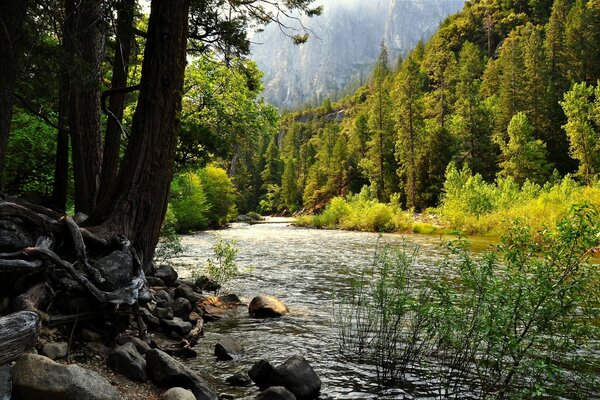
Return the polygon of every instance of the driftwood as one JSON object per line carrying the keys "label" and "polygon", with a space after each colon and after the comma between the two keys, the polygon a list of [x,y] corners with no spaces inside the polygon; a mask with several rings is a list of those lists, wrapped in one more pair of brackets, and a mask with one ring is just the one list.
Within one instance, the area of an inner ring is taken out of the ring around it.
{"label": "driftwood", "polygon": [[55,294],[52,288],[45,282],[40,282],[33,286],[24,293],[16,297],[13,303],[13,310],[18,311],[36,311],[39,309],[45,309],[54,298]]}
{"label": "driftwood", "polygon": [[37,331],[39,327],[39,317],[37,313],[28,311],[22,311],[4,317],[0,317],[0,366],[14,360],[34,346],[37,338]]}

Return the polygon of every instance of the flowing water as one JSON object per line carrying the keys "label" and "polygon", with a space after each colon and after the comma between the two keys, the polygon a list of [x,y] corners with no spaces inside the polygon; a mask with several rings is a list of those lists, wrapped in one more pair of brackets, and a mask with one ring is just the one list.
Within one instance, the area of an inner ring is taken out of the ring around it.
{"label": "flowing water", "polygon": [[[248,317],[246,308],[242,307],[236,316],[205,325],[205,336],[196,347],[200,354],[198,358],[188,361],[189,365],[200,372],[219,392],[232,395],[236,398],[254,398],[256,387],[235,388],[228,385],[224,380],[234,373],[247,371],[255,361],[263,358],[274,364],[281,363],[292,355],[301,354],[309,361],[323,381],[321,399],[397,399],[430,398],[427,393],[416,394],[413,387],[410,394],[400,389],[377,391],[375,370],[366,366],[350,362],[339,353],[337,331],[332,322],[332,311],[335,294],[350,287],[350,279],[372,264],[376,248],[382,245],[419,247],[415,270],[417,275],[431,273],[444,255],[443,239],[438,237],[387,234],[383,235],[368,233],[304,229],[291,226],[288,220],[272,219],[270,223],[253,225],[235,223],[230,229],[213,232],[204,232],[183,237],[186,252],[175,261],[182,276],[188,276],[194,268],[203,266],[211,254],[217,235],[227,240],[235,240],[239,249],[237,263],[244,272],[227,285],[224,291],[237,294],[246,303],[259,294],[275,295],[289,306],[290,313],[283,318],[262,320]],[[245,352],[241,359],[230,362],[218,362],[213,357],[214,346],[222,335],[232,336],[243,344]]]}

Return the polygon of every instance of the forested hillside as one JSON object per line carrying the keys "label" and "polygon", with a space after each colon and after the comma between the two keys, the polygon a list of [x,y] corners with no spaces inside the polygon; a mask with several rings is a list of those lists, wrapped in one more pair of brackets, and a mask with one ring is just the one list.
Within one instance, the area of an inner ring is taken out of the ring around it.
{"label": "forested hillside", "polygon": [[467,201],[485,209],[485,203],[495,201],[491,192],[508,193],[517,201],[524,197],[533,198],[561,183],[574,189],[579,185],[594,185],[600,172],[600,89],[597,82],[600,77],[600,2],[585,0],[525,1],[475,0],[467,3],[463,11],[447,19],[429,42],[420,44],[404,59],[390,60],[384,45],[369,83],[351,96],[333,105],[327,101],[319,108],[283,116],[281,131],[269,148],[263,180],[267,210],[318,210],[332,198],[366,190],[362,195],[380,202],[394,202],[406,209],[422,210],[439,205],[444,195],[450,200],[448,177],[461,175],[463,191],[468,180],[473,194],[478,191],[482,198]]}

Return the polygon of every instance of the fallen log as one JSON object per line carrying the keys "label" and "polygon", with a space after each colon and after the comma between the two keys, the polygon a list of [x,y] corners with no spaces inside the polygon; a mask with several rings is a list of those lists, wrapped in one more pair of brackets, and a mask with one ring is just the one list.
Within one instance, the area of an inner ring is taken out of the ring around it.
{"label": "fallen log", "polygon": [[13,311],[31,311],[44,310],[54,298],[55,294],[52,288],[45,282],[40,282],[29,289],[24,293],[16,297],[13,304]]}
{"label": "fallen log", "polygon": [[14,360],[34,346],[36,342],[40,319],[37,313],[29,311],[21,311],[4,317],[0,317],[0,366]]}

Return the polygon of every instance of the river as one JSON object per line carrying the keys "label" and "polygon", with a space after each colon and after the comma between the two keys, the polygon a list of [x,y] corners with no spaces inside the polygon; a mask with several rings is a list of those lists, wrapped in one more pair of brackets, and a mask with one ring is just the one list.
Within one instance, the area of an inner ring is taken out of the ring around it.
{"label": "river", "polygon": [[[222,292],[235,293],[247,304],[257,294],[274,295],[286,303],[291,313],[280,319],[260,320],[249,318],[246,309],[242,308],[236,317],[209,323],[205,326],[205,335],[197,346],[199,358],[189,361],[191,367],[199,371],[219,392],[232,395],[236,398],[253,398],[257,392],[255,387],[232,388],[224,380],[234,373],[247,371],[255,361],[263,358],[275,364],[281,363],[291,355],[303,355],[312,365],[323,381],[321,399],[411,399],[416,397],[399,389],[381,392],[377,389],[375,372],[367,367],[350,362],[339,354],[336,329],[332,323],[332,309],[335,293],[348,288],[350,279],[372,264],[376,248],[385,244],[395,246],[420,247],[416,264],[417,274],[429,271],[444,257],[443,238],[428,236],[365,233],[297,228],[284,219],[272,219],[268,223],[252,225],[235,223],[229,229],[205,232],[184,236],[182,241],[186,248],[184,254],[173,261],[183,277],[189,276],[194,268],[201,268],[212,254],[217,235],[227,240],[235,240],[239,249],[237,263],[243,272],[226,286]],[[214,361],[214,346],[222,335],[229,335],[241,342],[246,350],[242,359],[230,362]]]}

